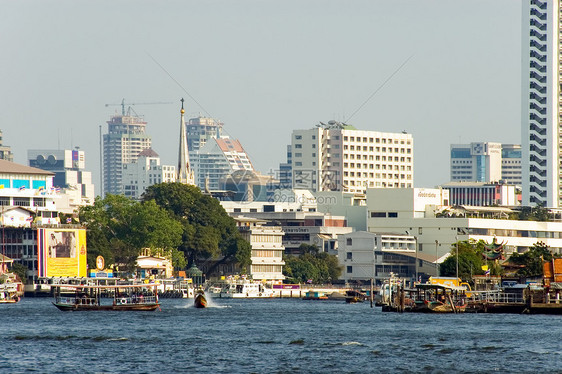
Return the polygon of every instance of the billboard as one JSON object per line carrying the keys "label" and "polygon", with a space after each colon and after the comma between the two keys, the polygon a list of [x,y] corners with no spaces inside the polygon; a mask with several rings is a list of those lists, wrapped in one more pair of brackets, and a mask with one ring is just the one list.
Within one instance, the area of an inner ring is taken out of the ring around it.
{"label": "billboard", "polygon": [[81,229],[38,228],[38,268],[40,277],[87,277],[86,240],[86,229]]}

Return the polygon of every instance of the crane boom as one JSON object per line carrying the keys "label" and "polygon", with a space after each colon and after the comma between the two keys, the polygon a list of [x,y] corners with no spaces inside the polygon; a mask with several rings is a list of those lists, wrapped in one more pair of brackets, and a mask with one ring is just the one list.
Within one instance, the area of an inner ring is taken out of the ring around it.
{"label": "crane boom", "polygon": [[121,102],[122,103],[116,104],[105,104],[105,107],[116,106],[121,106],[122,108],[122,115],[125,116],[125,107],[128,106],[130,110],[131,108],[129,107],[136,105],[147,105],[166,104],[174,104],[171,102],[145,102],[129,103],[125,104],[125,99],[123,98]]}

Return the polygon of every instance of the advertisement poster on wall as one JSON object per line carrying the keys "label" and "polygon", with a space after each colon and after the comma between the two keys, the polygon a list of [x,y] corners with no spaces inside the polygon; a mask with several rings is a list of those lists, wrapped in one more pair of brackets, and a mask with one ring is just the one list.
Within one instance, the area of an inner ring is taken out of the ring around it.
{"label": "advertisement poster on wall", "polygon": [[39,261],[38,268],[40,277],[87,277],[86,240],[86,231],[82,229],[39,228],[38,233]]}

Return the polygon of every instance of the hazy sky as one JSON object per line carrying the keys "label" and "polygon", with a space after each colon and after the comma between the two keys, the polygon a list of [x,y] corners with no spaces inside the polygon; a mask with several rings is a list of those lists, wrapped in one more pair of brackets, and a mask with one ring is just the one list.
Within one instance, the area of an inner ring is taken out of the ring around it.
{"label": "hazy sky", "polygon": [[[175,102],[171,104],[132,106],[148,122],[147,131],[153,138],[153,147],[164,163],[176,165],[179,129],[179,98],[185,97],[188,117],[204,114],[223,120],[227,134],[241,141],[256,168],[265,173],[285,160],[285,151],[293,129],[313,128],[319,121],[340,120],[365,130],[412,133],[414,138],[414,186],[427,188],[449,181],[449,148],[451,143],[478,141],[520,143],[520,47],[521,3],[517,0],[444,0],[440,1],[370,0],[199,0],[165,1],[159,0],[97,1],[0,0],[0,127],[5,145],[11,146],[17,162],[26,164],[27,149],[66,149],[77,146],[86,151],[87,168],[93,172],[96,190],[99,194],[99,125],[107,133],[106,121],[121,107],[104,104],[132,103]],[[405,61],[409,60],[360,110],[356,111]]]}

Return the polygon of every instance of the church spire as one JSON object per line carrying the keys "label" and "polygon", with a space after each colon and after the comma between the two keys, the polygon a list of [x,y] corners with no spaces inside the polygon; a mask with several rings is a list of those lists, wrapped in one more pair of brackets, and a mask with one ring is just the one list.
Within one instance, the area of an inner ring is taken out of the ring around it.
{"label": "church spire", "polygon": [[177,182],[186,184],[195,185],[193,171],[190,166],[189,159],[187,139],[187,134],[184,116],[185,111],[183,106],[184,102],[183,97],[181,100],[182,106],[181,105],[180,137],[178,159],[177,178],[176,176]]}

